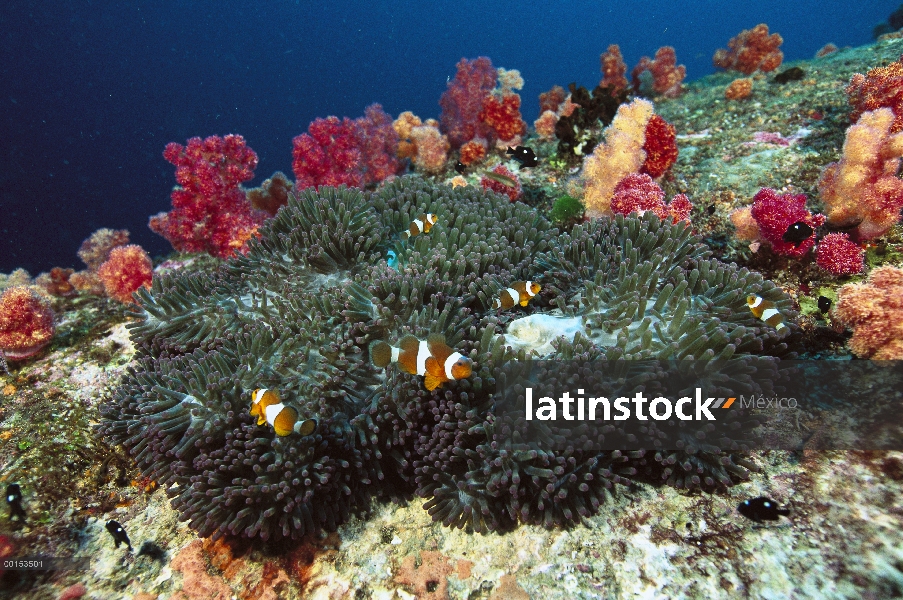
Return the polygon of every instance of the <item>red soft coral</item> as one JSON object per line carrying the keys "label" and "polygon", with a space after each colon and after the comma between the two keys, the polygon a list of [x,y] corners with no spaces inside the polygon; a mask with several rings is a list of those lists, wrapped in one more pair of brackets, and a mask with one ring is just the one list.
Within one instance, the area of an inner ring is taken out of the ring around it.
{"label": "red soft coral", "polygon": [[856,122],[864,112],[876,110],[883,107],[890,108],[895,116],[889,133],[897,133],[903,130],[903,55],[900,60],[891,63],[886,66],[873,68],[865,76],[857,72],[853,75],[847,88],[848,100],[853,109],[850,116],[851,122]]}
{"label": "red soft coral", "polygon": [[365,108],[365,116],[357,119],[358,134],[363,161],[364,170],[363,179],[364,184],[377,183],[399,173],[401,164],[397,157],[397,153],[399,142],[399,136],[394,127],[392,117],[385,112],[380,104],[375,103]]}
{"label": "red soft coral", "polygon": [[493,130],[499,140],[506,142],[526,133],[527,126],[521,117],[520,106],[521,100],[519,95],[514,93],[501,96],[491,95],[484,100],[483,107],[479,114],[479,120]]}
{"label": "red soft coral", "polygon": [[660,177],[675,163],[678,156],[678,148],[676,142],[676,132],[674,127],[658,115],[653,115],[646,126],[643,149],[646,153],[646,158],[641,170],[654,178]]}
{"label": "red soft coral", "polygon": [[164,158],[176,166],[176,179],[179,185],[171,194],[173,210],[168,213],[160,213],[150,219],[149,228],[166,238],[176,250],[184,252],[206,252],[219,257],[226,257],[245,250],[247,241],[256,234],[264,215],[259,211],[253,211],[239,184],[252,178],[258,161],[257,156],[240,135],[228,135],[224,137],[212,136],[205,139],[191,138],[185,147],[175,143],[168,144],[164,152]]}
{"label": "red soft coral", "polygon": [[684,194],[675,195],[670,204],[665,203],[665,194],[661,187],[647,174],[632,173],[623,178],[615,188],[610,207],[615,214],[628,215],[636,211],[641,215],[647,211],[651,211],[663,220],[670,217],[672,221],[688,220],[692,205]]}
{"label": "red soft coral", "polygon": [[[513,173],[503,165],[499,164],[490,171],[502,178],[507,183],[503,183],[497,179],[493,179],[484,175],[481,179],[481,186],[485,189],[491,190],[503,195],[507,195],[512,202],[518,201],[522,194],[522,187],[517,174]],[[512,181],[513,185],[508,184]]]}
{"label": "red soft coral", "polygon": [[718,49],[713,58],[714,66],[728,70],[735,70],[748,75],[758,70],[764,72],[774,71],[783,61],[783,53],[778,49],[784,40],[778,33],[770,34],[767,24],[760,24],[749,30],[744,30],[728,42],[729,49]]}
{"label": "red soft coral", "polygon": [[48,301],[43,298],[27,286],[15,286],[7,289],[0,297],[0,354],[11,360],[20,360],[33,356],[51,342],[55,331],[53,312]]}
{"label": "red soft coral", "polygon": [[676,65],[676,54],[674,48],[669,46],[659,47],[653,60],[644,55],[631,72],[634,90],[639,91],[641,82],[640,76],[643,72],[648,70],[653,78],[653,91],[667,98],[676,98],[683,92],[682,82],[686,74],[685,65]]}
{"label": "red soft coral", "polygon": [[[806,209],[806,196],[802,194],[795,195],[791,193],[780,195],[774,190],[769,188],[762,188],[754,197],[754,203],[752,207],[751,214],[758,226],[760,236],[765,240],[770,242],[775,253],[795,257],[802,257],[811,249],[815,242],[815,229],[825,223],[825,217],[819,213],[814,215]],[[783,238],[790,226],[798,222],[803,222],[814,230],[811,235],[800,243],[783,241]]]}
{"label": "red soft coral", "polygon": [[363,162],[357,123],[346,117],[341,120],[334,116],[318,118],[309,125],[307,133],[299,135],[293,139],[293,171],[296,177],[296,185],[298,189],[312,187],[345,185],[351,187],[361,187],[363,183]]}
{"label": "red soft coral", "polygon": [[449,142],[453,148],[457,148],[466,142],[477,137],[490,140],[490,128],[478,119],[484,102],[496,85],[497,73],[488,57],[479,57],[471,61],[463,58],[458,62],[456,75],[440,98],[441,113],[440,120],[442,133],[446,134]]}
{"label": "red soft coral", "polygon": [[819,267],[837,275],[861,273],[864,268],[864,251],[860,246],[850,240],[847,233],[831,233],[821,239],[816,249],[816,262]]}
{"label": "red soft coral", "polygon": [[628,81],[626,77],[627,66],[624,61],[619,47],[616,43],[608,46],[607,52],[600,55],[601,71],[603,75],[599,85],[605,87],[609,87],[612,95],[626,89],[628,85]]}
{"label": "red soft coral", "polygon": [[565,101],[567,94],[563,87],[556,85],[550,90],[539,95],[540,109],[540,114],[547,111],[557,112],[560,105]]}

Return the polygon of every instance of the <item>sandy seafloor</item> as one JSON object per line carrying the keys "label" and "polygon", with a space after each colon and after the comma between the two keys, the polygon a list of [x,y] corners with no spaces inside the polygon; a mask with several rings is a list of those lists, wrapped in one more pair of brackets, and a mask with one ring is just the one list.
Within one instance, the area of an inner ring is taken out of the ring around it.
{"label": "sandy seafloor", "polygon": [[[142,478],[123,450],[109,447],[92,433],[100,404],[110,397],[133,355],[123,307],[107,299],[83,297],[57,301],[58,327],[55,343],[34,360],[13,364],[11,375],[0,377],[0,486],[17,481],[23,488],[29,519],[23,526],[0,517],[0,534],[13,541],[17,554],[88,557],[88,570],[5,576],[1,598],[59,598],[62,594],[93,599],[434,598],[890,598],[903,594],[903,452],[757,452],[752,457],[763,471],[724,493],[684,493],[668,487],[640,486],[615,496],[582,526],[566,530],[522,526],[510,534],[476,535],[434,524],[416,499],[405,505],[374,502],[369,515],[358,515],[324,538],[268,547],[200,539],[176,516],[162,490]],[[656,111],[677,128],[681,156],[663,186],[668,195],[683,191],[699,206],[715,205],[713,214],[694,212],[693,224],[719,257],[757,269],[787,290],[802,307],[800,322],[809,350],[822,356],[846,354],[842,329],[813,309],[815,296],[800,292],[802,281],[833,289],[856,278],[834,278],[816,271],[811,262],[782,259],[734,241],[728,214],[765,186],[809,195],[809,210],[819,210],[816,185],[822,166],[838,159],[849,114],[844,89],[851,75],[896,60],[903,54],[903,39],[890,38],[862,48],[845,49],[824,58],[785,64],[804,69],[804,79],[782,85],[771,83],[772,75],[756,75],[752,97],[743,102],[726,102],[723,89],[736,75],[720,73],[692,83],[680,99],[656,102]],[[736,513],[738,502],[760,494],[782,499],[791,506],[792,516],[776,524],[756,525]],[[567,174],[546,166],[524,175],[524,186],[542,189],[549,198],[561,194]],[[899,225],[869,251],[868,264],[903,264]],[[135,552],[116,547],[103,525],[111,518],[124,523]],[[774,132],[799,140],[787,147],[750,143],[754,131]],[[138,549],[149,540],[165,551],[164,556],[138,556]]]}

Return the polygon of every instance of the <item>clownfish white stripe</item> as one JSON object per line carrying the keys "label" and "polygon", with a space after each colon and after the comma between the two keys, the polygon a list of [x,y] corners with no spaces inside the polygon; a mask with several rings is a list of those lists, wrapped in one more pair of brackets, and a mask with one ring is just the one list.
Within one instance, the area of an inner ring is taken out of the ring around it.
{"label": "clownfish white stripe", "polygon": [[279,414],[285,407],[285,404],[281,403],[270,405],[265,408],[265,416],[267,423],[273,426],[276,418]]}
{"label": "clownfish white stripe", "polygon": [[417,226],[418,231],[423,232],[423,223],[420,219],[416,219],[412,222]]}
{"label": "clownfish white stripe", "polygon": [[760,318],[762,321],[767,321],[776,315],[780,314],[779,311],[774,308],[766,308],[763,312]]}
{"label": "clownfish white stripe", "polygon": [[528,295],[528,296],[533,297],[536,295],[534,291],[532,289],[533,282],[528,280],[526,283],[525,290]]}
{"label": "clownfish white stripe", "polygon": [[426,375],[426,360],[432,356],[428,346],[428,342],[422,339],[419,343],[419,347],[416,362],[417,375]]}
{"label": "clownfish white stripe", "polygon": [[506,291],[512,300],[513,304],[518,304],[520,301],[520,295],[518,291],[513,288],[508,287]]}
{"label": "clownfish white stripe", "polygon": [[750,303],[750,308],[756,308],[763,302],[763,298],[759,296],[755,296],[755,300],[751,305]]}
{"label": "clownfish white stripe", "polygon": [[400,348],[396,347],[392,347],[391,350],[391,362],[397,362],[399,358],[400,352]]}
{"label": "clownfish white stripe", "polygon": [[455,352],[448,356],[445,362],[444,367],[446,375],[449,380],[455,379],[452,373],[452,368],[457,361],[462,358],[462,354],[458,352]]}

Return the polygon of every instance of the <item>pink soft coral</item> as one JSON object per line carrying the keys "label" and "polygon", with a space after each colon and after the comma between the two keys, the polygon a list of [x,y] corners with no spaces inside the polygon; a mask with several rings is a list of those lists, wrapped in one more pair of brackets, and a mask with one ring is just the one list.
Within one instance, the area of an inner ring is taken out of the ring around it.
{"label": "pink soft coral", "polygon": [[632,173],[623,178],[616,187],[611,202],[611,210],[616,214],[626,215],[636,212],[641,215],[647,211],[651,211],[663,220],[670,217],[673,221],[688,220],[692,205],[684,194],[676,194],[669,204],[664,202],[665,194],[661,187],[647,174]]}
{"label": "pink soft coral", "polygon": [[[779,195],[774,189],[763,188],[755,195],[751,213],[758,226],[760,237],[771,243],[774,253],[796,257],[801,257],[808,253],[815,243],[815,229],[824,224],[825,217],[819,213],[814,215],[806,209],[806,196],[802,194],[787,194]],[[813,229],[812,234],[800,243],[784,241],[784,237],[791,225],[800,221]]]}

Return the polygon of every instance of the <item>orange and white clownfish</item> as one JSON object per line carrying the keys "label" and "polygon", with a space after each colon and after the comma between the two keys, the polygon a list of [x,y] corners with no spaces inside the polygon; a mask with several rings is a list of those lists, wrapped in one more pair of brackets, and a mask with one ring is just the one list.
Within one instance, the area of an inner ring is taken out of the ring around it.
{"label": "orange and white clownfish", "polygon": [[300,420],[297,409],[284,405],[281,401],[277,390],[262,388],[252,391],[252,404],[249,415],[258,417],[257,424],[262,425],[266,423],[273,427],[278,436],[286,436],[292,433],[299,433],[303,436],[308,436],[316,430],[317,424],[316,419],[310,419]]}
{"label": "orange and white clownfish", "polygon": [[383,369],[393,362],[397,362],[402,370],[410,374],[423,376],[426,389],[431,391],[448,381],[468,378],[472,373],[472,361],[447,345],[442,334],[430,334],[425,342],[411,335],[403,337],[399,342],[398,347],[394,347],[383,341],[373,342],[370,347],[370,354],[374,365]]}
{"label": "orange and white clownfish", "polygon": [[531,281],[518,281],[513,283],[507,288],[501,291],[500,296],[492,300],[492,309],[501,309],[506,310],[518,304],[524,307],[528,305],[529,301],[540,291],[541,285]]}
{"label": "orange and white clownfish", "polygon": [[764,299],[757,295],[752,294],[747,297],[747,303],[753,315],[757,318],[774,327],[777,331],[781,332],[789,329],[783,322],[783,316],[775,306],[773,302]]}
{"label": "orange and white clownfish", "polygon": [[401,233],[402,237],[406,239],[409,238],[414,237],[422,233],[429,233],[433,225],[435,225],[437,221],[437,216],[429,212],[418,216],[410,225],[408,230]]}

